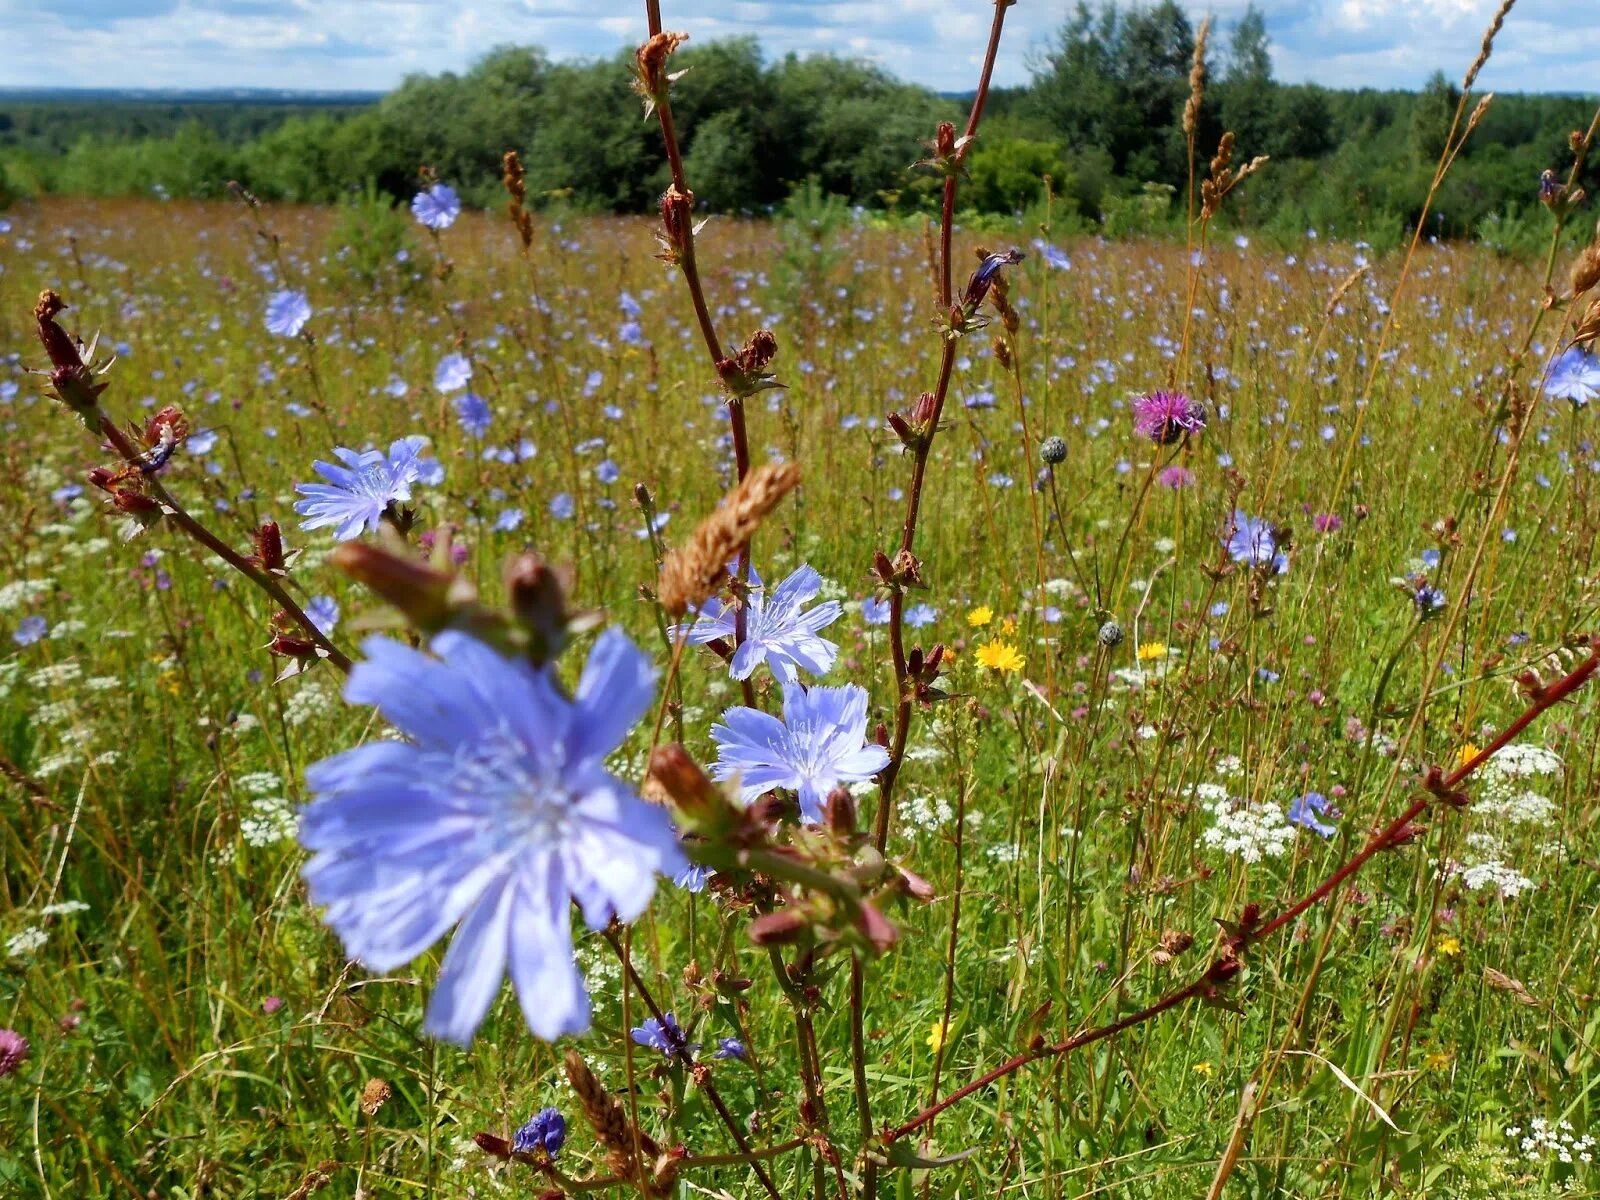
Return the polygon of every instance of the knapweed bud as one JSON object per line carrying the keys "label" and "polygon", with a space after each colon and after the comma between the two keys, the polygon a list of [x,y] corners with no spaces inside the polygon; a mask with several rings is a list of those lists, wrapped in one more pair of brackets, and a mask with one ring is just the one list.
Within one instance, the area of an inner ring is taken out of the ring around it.
{"label": "knapweed bud", "polygon": [[943,121],[938,124],[934,144],[935,153],[942,157],[950,157],[956,153],[956,136],[954,124],[948,121]]}
{"label": "knapweed bud", "polygon": [[833,789],[826,798],[824,809],[825,824],[836,836],[847,837],[856,832],[857,809],[854,797],[848,788],[841,786]]}
{"label": "knapweed bud", "polygon": [[270,520],[263,523],[257,531],[254,538],[254,553],[250,560],[262,570],[269,572],[282,572],[287,564],[279,524]]}
{"label": "knapweed bud", "polygon": [[1045,463],[1053,466],[1058,465],[1066,460],[1068,452],[1067,444],[1064,439],[1058,436],[1050,436],[1045,439],[1041,446],[1041,457]]}
{"label": "knapweed bud", "polygon": [[40,295],[34,310],[37,332],[50,360],[50,369],[46,372],[37,372],[48,376],[51,388],[59,400],[88,421],[96,417],[98,399],[108,385],[93,378],[109,369],[110,361],[100,364],[94,362],[97,339],[86,348],[80,342],[66,334],[55,320],[56,315],[67,307],[56,292],[47,290]]}
{"label": "knapweed bud", "polygon": [[567,569],[550,567],[538,554],[529,552],[519,556],[506,566],[505,579],[511,610],[516,621],[528,631],[530,638],[529,653],[537,666],[557,656],[568,641],[571,620],[567,607],[567,594],[571,584],[571,573]]}
{"label": "knapweed bud", "polygon": [[29,1052],[29,1042],[14,1030],[7,1028],[0,1028],[0,1078],[14,1074],[27,1059]]}
{"label": "knapweed bud", "polygon": [[1123,628],[1116,620],[1106,620],[1100,627],[1097,634],[1097,639],[1100,644],[1108,649],[1112,649],[1121,645],[1126,637]]}

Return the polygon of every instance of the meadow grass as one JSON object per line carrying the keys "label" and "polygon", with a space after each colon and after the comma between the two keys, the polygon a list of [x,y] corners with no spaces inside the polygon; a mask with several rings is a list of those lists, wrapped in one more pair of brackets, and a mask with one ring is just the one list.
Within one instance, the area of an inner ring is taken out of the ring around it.
{"label": "meadow grass", "polygon": [[[0,1084],[0,1191],[19,1196],[96,1196],[539,1195],[549,1182],[472,1145],[556,1104],[573,1120],[562,1170],[581,1178],[594,1151],[551,1047],[531,1037],[506,993],[468,1051],[424,1038],[420,1018],[439,953],[379,979],[348,963],[303,893],[293,816],[307,764],[381,734],[382,720],[344,704],[326,663],[275,685],[268,602],[163,524],[135,537],[84,476],[112,458],[43,389],[30,311],[45,286],[67,299],[66,325],[116,346],[106,409],[128,421],[177,404],[197,432],[163,474],[167,488],[241,552],[263,519],[282,522],[299,594],[338,603],[334,640],[352,653],[379,603],[332,568],[327,530],[300,533],[289,506],[316,458],[422,433],[447,470],[443,484],[418,490],[414,539],[452,529],[465,574],[493,597],[505,558],[528,547],[575,568],[574,596],[668,661],[652,604],[656,562],[634,487],[648,488],[668,544],[683,540],[732,483],[727,421],[684,297],[643,219],[541,219],[527,258],[505,221],[470,213],[436,239],[404,227],[361,230],[325,210],[214,205],[58,201],[13,212],[0,242],[0,512],[0,749],[6,759],[0,1022],[29,1039],[28,1060]],[[1286,249],[1224,239],[1206,250],[1189,305],[1190,252],[1174,244],[1061,239],[1055,265],[1021,228],[983,240],[1029,252],[1007,278],[1019,325],[1005,370],[982,334],[964,339],[931,465],[917,548],[936,620],[912,639],[953,649],[946,700],[915,716],[888,848],[937,890],[933,903],[893,912],[903,938],[866,979],[866,1073],[878,1122],[895,1125],[1042,1035],[1054,1039],[1133,1011],[1204,968],[1218,928],[1253,900],[1270,913],[1308,890],[1412,795],[1424,764],[1453,766],[1524,708],[1518,673],[1558,674],[1596,618],[1593,413],[1535,390],[1557,328],[1541,327],[1515,387],[1505,381],[1542,294],[1538,269],[1459,245],[1423,245],[1388,326],[1401,259],[1314,237]],[[1262,1196],[1595,1194],[1585,1143],[1560,1159],[1588,1131],[1595,1063],[1595,698],[1583,690],[1519,739],[1559,755],[1559,769],[1476,776],[1471,809],[1431,811],[1425,830],[1251,955],[1227,1005],[1193,1004],[1093,1047],[1016,1072],[939,1116],[921,1154],[975,1153],[956,1164],[886,1177],[895,1196],[1201,1196],[1229,1159],[1232,1194]],[[833,677],[871,688],[874,724],[893,721],[894,681],[884,629],[864,619],[874,552],[898,541],[908,466],[884,418],[926,389],[937,348],[929,246],[920,234],[838,218],[822,224],[713,222],[699,238],[699,271],[727,341],[771,327],[785,384],[747,403],[752,459],[799,462],[804,483],[755,538],[754,562],[768,580],[809,562],[846,605]],[[735,899],[664,888],[631,936],[635,963],[665,1007],[699,1014],[698,1040],[741,1036],[751,1059],[715,1064],[717,1089],[759,1146],[796,1133],[795,1029]],[[577,1044],[615,1091],[631,1076],[620,1049],[643,1013],[602,936],[581,935],[596,1028]],[[700,1090],[640,1057],[634,1101],[656,1139],[710,1156],[732,1146]],[[853,1148],[846,970],[826,960],[815,1015],[825,1095],[841,1144]],[[690,650],[668,730],[708,764],[710,724],[742,694],[715,656]],[[1135,437],[1129,404],[1178,373],[1210,424],[1171,448]],[[1236,509],[1276,524],[1289,566],[1282,575],[1231,566],[1221,544]],[[432,382],[440,358],[467,353],[492,421],[473,437]],[[314,342],[270,336],[262,311],[280,287],[308,293]],[[697,1195],[760,1195],[746,1165],[687,1174]],[[1308,791],[1334,798],[1331,836],[1284,819]],[[806,1153],[767,1163],[783,1196],[812,1190]],[[1508,472],[1502,406],[1510,396],[1528,425]],[[689,965],[755,981],[737,994],[686,981]],[[1067,443],[1053,482],[1034,488],[1048,436]],[[642,778],[648,726],[626,748],[618,773]],[[1444,607],[1420,621],[1417,578],[1443,591]],[[1015,647],[1020,671],[981,666],[992,644]],[[41,641],[13,642],[30,615],[49,624]]]}

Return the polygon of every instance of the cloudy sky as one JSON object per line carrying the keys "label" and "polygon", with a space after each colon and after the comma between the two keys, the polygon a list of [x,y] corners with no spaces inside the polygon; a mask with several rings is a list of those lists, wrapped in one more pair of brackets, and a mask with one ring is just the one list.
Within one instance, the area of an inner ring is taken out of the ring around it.
{"label": "cloudy sky", "polygon": [[[385,90],[409,72],[460,70],[497,43],[537,43],[559,58],[604,55],[640,41],[645,23],[639,0],[105,0],[0,0],[0,86],[203,87],[233,86]],[[986,0],[664,0],[667,28],[686,30],[697,40],[756,33],[768,53],[829,51],[875,60],[897,74],[951,92],[973,86],[991,10]],[[1278,78],[1340,86],[1417,86],[1437,66],[1458,79],[1477,47],[1498,0],[1263,0]],[[1493,90],[1600,90],[1600,5],[1593,0],[1519,0],[1479,85]],[[997,77],[1000,83],[1023,82],[1031,59],[1063,20],[1070,0],[1021,0],[1010,10]],[[1185,1],[1195,18],[1211,10],[1225,31],[1246,0]]]}

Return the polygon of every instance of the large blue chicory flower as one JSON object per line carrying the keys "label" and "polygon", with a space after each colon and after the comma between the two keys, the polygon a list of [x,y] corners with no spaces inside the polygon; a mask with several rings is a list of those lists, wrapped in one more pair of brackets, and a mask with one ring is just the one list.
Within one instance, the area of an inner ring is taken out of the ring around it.
{"label": "large blue chicory flower", "polygon": [[[822,587],[821,575],[811,566],[802,565],[768,593],[753,576],[745,613],[745,639],[737,648],[729,665],[733,679],[747,680],[763,661],[785,683],[795,682],[801,669],[819,677],[832,668],[838,653],[837,645],[820,637],[818,632],[835,621],[843,614],[839,602],[831,599],[803,612],[801,607],[816,596]],[[735,640],[737,610],[714,598],[705,603],[697,620],[687,629],[690,644],[704,644],[718,639]],[[681,627],[673,630],[676,637],[683,631]]]}
{"label": "large blue chicory flower", "polygon": [[455,222],[461,211],[461,205],[458,195],[452,187],[442,183],[437,183],[415,195],[411,206],[414,215],[421,224],[435,231],[445,229]]}
{"label": "large blue chicory flower", "polygon": [[1253,518],[1239,510],[1234,510],[1230,526],[1223,542],[1232,561],[1254,567],[1269,568],[1276,574],[1284,574],[1288,568],[1287,556],[1278,549],[1277,535],[1271,523],[1264,519]]}
{"label": "large blue chicory flower", "polygon": [[650,661],[622,632],[611,629],[597,639],[572,698],[563,694],[552,673],[506,657],[466,634],[448,630],[432,639],[433,657],[387,638],[369,638],[345,688],[348,702],[374,705],[410,742],[375,741],[318,763],[306,770],[314,799],[302,810],[300,839],[314,855],[303,871],[312,897],[350,955],[377,972],[400,968],[456,926],[425,1015],[430,1034],[462,1045],[470,1041],[509,971],[528,1026],[544,1040],[584,1031],[589,1025],[589,997],[573,959],[570,901],[576,900],[590,929],[637,918],[651,901],[658,873],[675,874],[686,864],[669,816],[605,770],[605,759],[652,704],[655,683]]}
{"label": "large blue chicory flower", "polygon": [[269,297],[265,317],[267,331],[281,337],[297,337],[312,315],[312,310],[305,292],[291,290],[280,290]]}
{"label": "large blue chicory flower", "polygon": [[1571,346],[1550,365],[1544,383],[1544,391],[1549,396],[1568,399],[1578,406],[1583,406],[1600,396],[1600,358],[1577,346]]}
{"label": "large blue chicory flower", "polygon": [[363,530],[376,531],[389,504],[409,502],[413,483],[437,484],[443,477],[443,470],[436,460],[421,457],[427,439],[417,435],[393,441],[387,453],[377,450],[361,452],[337,446],[333,454],[345,465],[316,461],[313,468],[328,482],[296,484],[296,491],[307,498],[294,504],[295,512],[310,518],[300,525],[305,531],[333,525],[335,539],[342,541],[357,537]]}
{"label": "large blue chicory flower", "polygon": [[795,682],[784,686],[783,720],[756,709],[741,706],[729,709],[711,732],[720,754],[712,772],[717,780],[739,779],[743,801],[749,803],[774,787],[790,790],[798,794],[802,817],[809,822],[821,822],[825,797],[838,785],[868,780],[887,765],[889,758],[886,748],[866,742],[868,694],[858,685],[804,688]]}

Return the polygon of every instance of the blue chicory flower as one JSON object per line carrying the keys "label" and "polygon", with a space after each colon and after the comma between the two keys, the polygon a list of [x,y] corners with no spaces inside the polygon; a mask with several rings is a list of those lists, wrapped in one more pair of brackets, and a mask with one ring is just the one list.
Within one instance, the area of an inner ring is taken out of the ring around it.
{"label": "blue chicory flower", "polygon": [[677,1056],[690,1057],[700,1048],[700,1043],[688,1043],[672,1012],[663,1013],[663,1021],[653,1017],[645,1019],[641,1025],[630,1030],[630,1037],[635,1044],[656,1050],[668,1058]]}
{"label": "blue chicory flower", "polygon": [[1279,551],[1276,532],[1269,521],[1251,517],[1240,510],[1234,510],[1229,530],[1222,540],[1232,561],[1259,568],[1271,568],[1274,574],[1284,574],[1288,568],[1288,557]]}
{"label": "blue chicory flower", "polygon": [[512,1141],[513,1153],[531,1154],[542,1150],[553,1160],[563,1148],[566,1134],[566,1123],[561,1113],[555,1107],[547,1107],[537,1113],[527,1122],[515,1131]]}
{"label": "blue chicory flower", "polygon": [[436,390],[445,394],[463,389],[467,386],[473,374],[472,364],[463,354],[451,353],[440,360],[435,369],[433,382]]}
{"label": "blue chicory flower", "polygon": [[371,742],[308,767],[306,777],[314,798],[301,812],[300,840],[313,856],[303,871],[312,898],[351,956],[380,973],[402,967],[455,927],[425,1014],[425,1031],[451,1042],[468,1044],[509,973],[531,1032],[547,1041],[588,1029],[590,1000],[573,958],[570,903],[574,899],[591,930],[636,919],[650,903],[658,874],[675,875],[686,864],[667,810],[647,803],[607,770],[604,762],[653,703],[654,675],[649,658],[614,628],[598,637],[571,698],[564,694],[552,670],[507,657],[464,633],[446,630],[431,641],[433,657],[384,637],[369,637],[344,689],[347,702],[374,705],[408,740]]}
{"label": "blue chicory flower", "polygon": [[1326,796],[1315,792],[1309,792],[1296,798],[1290,805],[1286,819],[1291,823],[1313,831],[1325,838],[1331,838],[1337,831],[1337,826],[1319,818],[1325,815],[1333,820],[1341,815],[1338,810]]}
{"label": "blue chicory flower", "polygon": [[[745,611],[745,638],[733,655],[729,670],[734,680],[747,680],[763,661],[784,683],[796,681],[800,669],[819,677],[832,668],[837,656],[838,646],[820,637],[819,632],[843,615],[839,601],[828,600],[804,612],[801,607],[819,593],[822,584],[821,575],[808,565],[802,565],[767,594],[764,588],[752,587]],[[713,598],[704,605],[698,618],[688,629],[688,641],[693,644],[704,644],[717,639],[734,639],[736,628],[736,610]]]}
{"label": "blue chicory flower", "polygon": [[411,206],[414,215],[423,226],[436,231],[447,228],[454,223],[461,211],[461,204],[458,195],[452,187],[442,183],[437,183],[415,195]]}
{"label": "blue chicory flower", "polygon": [[866,742],[868,694],[858,685],[804,688],[797,683],[784,684],[783,719],[749,707],[731,707],[710,733],[720,752],[712,773],[717,780],[739,779],[742,798],[747,804],[771,789],[781,788],[797,792],[803,819],[820,823],[827,794],[838,785],[868,780],[888,765],[888,750]]}
{"label": "blue chicory flower", "polygon": [[296,484],[296,491],[307,498],[294,504],[295,512],[309,518],[300,525],[305,531],[332,525],[334,540],[350,540],[365,530],[376,531],[389,504],[409,502],[413,483],[435,483],[443,478],[443,468],[434,460],[420,457],[427,439],[415,435],[392,442],[387,454],[377,450],[361,452],[337,446],[334,453],[343,466],[317,460],[313,468],[328,482]]}
{"label": "blue chicory flower", "polygon": [[297,337],[312,316],[312,310],[305,292],[293,290],[279,290],[269,298],[266,310],[265,322],[268,332],[281,337]]}
{"label": "blue chicory flower", "polygon": [[43,639],[48,634],[48,623],[44,617],[37,615],[30,615],[21,619],[12,635],[13,642],[24,647],[32,645]]}

